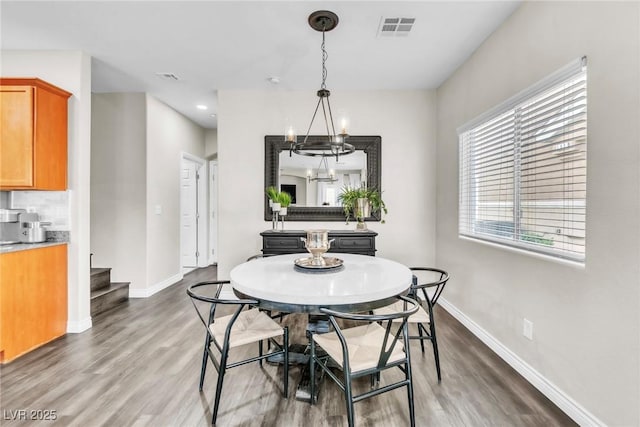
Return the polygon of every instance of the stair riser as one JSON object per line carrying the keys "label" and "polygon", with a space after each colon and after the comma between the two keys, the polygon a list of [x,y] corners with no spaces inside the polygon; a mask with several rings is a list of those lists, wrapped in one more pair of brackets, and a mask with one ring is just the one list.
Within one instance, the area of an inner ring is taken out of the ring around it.
{"label": "stair riser", "polygon": [[120,306],[128,301],[128,295],[129,293],[128,286],[126,286],[98,296],[91,299],[91,316],[95,316],[113,308]]}
{"label": "stair riser", "polygon": [[105,288],[109,286],[111,282],[110,272],[109,270],[96,274],[92,274],[90,284],[91,292],[99,289]]}

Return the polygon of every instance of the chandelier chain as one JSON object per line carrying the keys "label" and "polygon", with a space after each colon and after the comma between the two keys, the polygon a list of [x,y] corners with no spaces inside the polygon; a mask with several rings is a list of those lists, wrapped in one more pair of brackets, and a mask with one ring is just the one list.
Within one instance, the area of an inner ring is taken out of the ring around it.
{"label": "chandelier chain", "polygon": [[[341,134],[336,133],[333,115],[329,99],[330,93],[326,85],[326,81],[328,73],[326,63],[328,56],[326,48],[326,32],[334,29],[338,22],[338,17],[332,11],[316,11],[309,16],[308,22],[313,29],[322,33],[321,51],[322,55],[322,77],[321,88],[317,92],[318,100],[306,133],[301,143],[297,137],[289,135],[286,140],[290,143],[290,153],[321,158],[319,169],[323,166],[328,170],[327,156],[335,157],[337,162],[340,155],[347,155],[356,151],[353,145],[346,142],[349,136],[344,129]],[[322,106],[322,115],[327,134],[325,138],[315,137],[310,139],[310,133],[314,122],[319,112]],[[334,182],[335,178],[309,178],[309,180],[330,182]]]}
{"label": "chandelier chain", "polygon": [[322,42],[321,46],[322,56],[322,80],[321,89],[326,89],[327,68],[325,64],[328,57],[328,54],[325,48],[325,31],[323,27],[322,36]]}

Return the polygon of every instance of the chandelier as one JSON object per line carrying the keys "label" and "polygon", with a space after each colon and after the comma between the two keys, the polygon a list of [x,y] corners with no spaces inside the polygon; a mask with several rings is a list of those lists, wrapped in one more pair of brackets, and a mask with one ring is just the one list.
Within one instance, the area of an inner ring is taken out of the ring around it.
{"label": "chandelier", "polygon": [[327,156],[322,155],[315,177],[312,176],[312,171],[310,170],[307,171],[307,178],[309,183],[313,181],[321,182],[325,182],[332,183],[337,181],[334,171],[329,169],[328,165]]}
{"label": "chandelier", "polygon": [[[336,133],[329,98],[330,92],[326,87],[327,70],[326,66],[327,52],[325,48],[325,33],[335,28],[339,20],[335,13],[328,11],[316,11],[311,14],[308,19],[309,24],[314,30],[322,32],[322,42],[321,46],[322,56],[322,82],[320,88],[317,92],[318,100],[307,131],[303,140],[299,142],[290,128],[287,139],[290,144],[290,156],[292,152],[301,155],[322,157],[326,167],[326,155],[334,156],[338,161],[340,155],[347,155],[356,151],[353,145],[347,142],[349,136],[346,132],[346,127],[344,122],[340,133]],[[320,139],[313,138],[313,142],[309,138],[309,134],[320,107],[321,107],[326,131],[326,139],[323,135]]]}

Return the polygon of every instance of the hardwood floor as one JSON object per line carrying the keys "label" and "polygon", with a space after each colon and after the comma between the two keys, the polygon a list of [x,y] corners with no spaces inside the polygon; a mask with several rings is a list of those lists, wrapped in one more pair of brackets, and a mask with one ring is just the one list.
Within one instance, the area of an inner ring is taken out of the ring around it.
{"label": "hardwood floor", "polygon": [[[3,426],[43,424],[39,421],[11,421],[24,409],[28,420],[32,410],[55,411],[57,420],[46,424],[70,426],[209,426],[216,376],[215,370],[209,365],[203,394],[197,390],[204,332],[185,292],[187,286],[198,281],[216,279],[215,267],[193,271],[180,282],[147,299],[133,299],[123,307],[94,317],[94,328],[81,334],[69,334],[30,353],[0,368],[0,422]],[[412,341],[411,351],[415,388],[417,426],[567,426],[576,424],[529,384],[445,311],[440,308],[436,314],[443,380],[438,385],[430,344],[422,355],[418,342]],[[262,369],[256,363],[232,369],[227,373],[217,425],[250,426],[346,426],[346,412],[342,393],[331,380],[323,381],[319,403],[313,406],[294,399],[299,367],[290,369],[290,398],[286,400],[281,397],[281,367],[267,365]],[[409,424],[405,390],[401,389],[355,404],[356,421],[359,426],[404,426]],[[283,320],[291,329],[291,342],[304,342],[305,315],[290,315]],[[252,347],[239,349],[246,354],[253,351]],[[358,386],[368,388],[368,379]]]}

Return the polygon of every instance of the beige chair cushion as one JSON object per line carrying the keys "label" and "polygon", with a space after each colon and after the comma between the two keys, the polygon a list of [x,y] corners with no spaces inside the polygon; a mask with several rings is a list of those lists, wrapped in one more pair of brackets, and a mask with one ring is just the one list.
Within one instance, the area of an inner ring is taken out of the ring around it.
{"label": "beige chair cushion", "polygon": [[[390,305],[374,310],[374,315],[386,315],[400,312],[404,311],[402,301],[398,301]],[[430,323],[430,319],[428,314],[424,308],[420,305],[418,310],[415,314],[411,315],[408,319],[408,323]],[[402,318],[392,320],[395,322],[401,322]]]}
{"label": "beige chair cushion", "polygon": [[[346,340],[349,353],[349,361],[352,372],[357,372],[362,370],[376,367],[377,365],[385,334],[385,329],[376,323],[341,330]],[[343,358],[342,347],[338,337],[335,332],[323,334],[313,334],[314,341],[324,349],[328,355],[342,367],[343,365]],[[405,356],[402,340],[398,340],[388,361],[393,362],[403,359]],[[390,334],[388,345],[391,344],[393,336]]]}
{"label": "beige chair cushion", "polygon": [[[232,348],[266,339],[283,335],[283,331],[282,327],[263,312],[256,309],[250,309],[240,313],[231,330],[229,345]],[[209,326],[211,332],[214,338],[222,348],[224,340],[225,331],[233,315],[229,315],[214,319],[214,323]]]}

